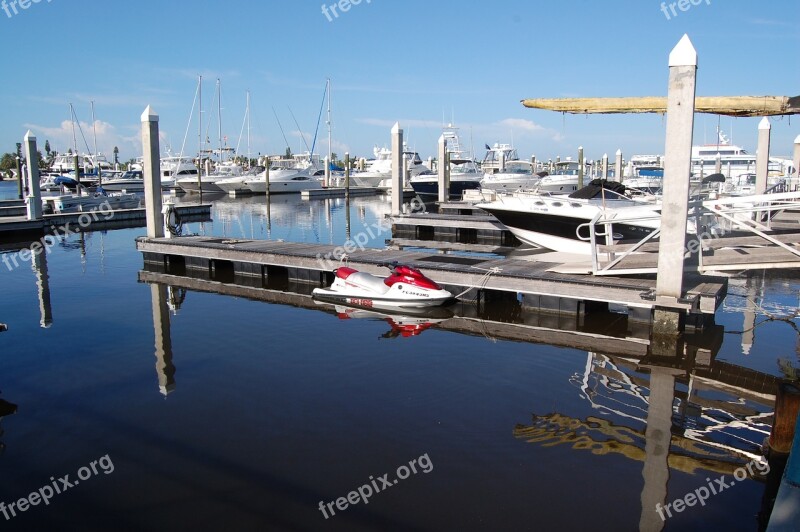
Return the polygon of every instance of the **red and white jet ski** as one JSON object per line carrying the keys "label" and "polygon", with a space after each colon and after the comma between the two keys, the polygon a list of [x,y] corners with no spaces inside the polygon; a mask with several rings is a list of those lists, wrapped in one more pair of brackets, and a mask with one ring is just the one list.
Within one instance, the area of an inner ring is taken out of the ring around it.
{"label": "red and white jet ski", "polygon": [[442,288],[415,268],[394,263],[388,266],[392,272],[388,277],[382,278],[347,267],[340,267],[335,270],[335,280],[329,288],[315,288],[312,293],[313,298],[323,301],[366,308],[418,308],[440,306],[453,302],[454,298],[450,292]]}

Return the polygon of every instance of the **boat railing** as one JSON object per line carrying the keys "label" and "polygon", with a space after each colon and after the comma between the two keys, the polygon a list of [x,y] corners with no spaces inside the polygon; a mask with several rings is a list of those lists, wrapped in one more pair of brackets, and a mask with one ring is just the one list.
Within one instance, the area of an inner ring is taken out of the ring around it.
{"label": "boat railing", "polygon": [[[695,247],[698,261],[697,271],[702,273],[707,270],[732,269],[718,264],[708,268],[703,265],[703,252],[712,249],[711,241],[734,231],[756,235],[764,241],[762,245],[778,246],[800,259],[800,249],[784,242],[769,233],[773,230],[773,222],[778,214],[790,209],[800,209],[800,192],[795,191],[748,196],[740,196],[690,201],[688,219],[693,220],[695,229],[694,236],[700,243],[692,247],[687,240],[686,252],[693,254],[691,248]],[[636,243],[615,244],[613,224],[630,224],[641,225],[645,222],[660,221],[661,213],[655,210],[651,216],[642,216],[640,211],[632,216],[623,212],[601,210],[589,222],[579,225],[575,233],[579,240],[590,243],[593,275],[609,275],[655,273],[657,268],[632,268],[618,267],[628,256],[645,251],[646,245],[660,235],[660,227],[655,228]]]}

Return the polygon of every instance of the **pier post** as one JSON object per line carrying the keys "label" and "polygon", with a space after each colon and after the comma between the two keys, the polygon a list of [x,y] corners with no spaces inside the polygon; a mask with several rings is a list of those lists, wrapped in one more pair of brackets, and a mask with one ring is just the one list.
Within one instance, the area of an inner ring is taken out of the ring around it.
{"label": "pier post", "polygon": [[715,158],[715,172],[713,173],[720,174],[722,170],[721,155],[718,151]]}
{"label": "pier post", "polygon": [[175,368],[172,361],[171,328],[168,302],[167,287],[159,284],[150,284],[151,292],[152,312],[155,340],[156,369],[158,378],[160,393],[166,397],[175,387]]}
{"label": "pier post", "polygon": [[623,160],[621,148],[616,151],[615,164],[615,180],[620,183],[622,183],[624,179],[623,170]]}
{"label": "pier post", "polygon": [[427,166],[429,170],[433,171],[433,157],[429,156],[427,160]]}
{"label": "pier post", "polygon": [[602,179],[607,181],[608,177],[608,170],[609,166],[608,161],[609,161],[608,154],[606,153],[605,152],[602,158]]}
{"label": "pier post", "polygon": [[667,100],[665,160],[664,169],[661,227],[656,287],[656,298],[657,306],[654,317],[654,334],[669,335],[679,334],[681,314],[667,308],[673,307],[682,294],[684,261],[691,166],[691,155],[696,87],[697,54],[688,36],[684,35],[669,55],[669,84]]}
{"label": "pier post", "polygon": [[329,157],[325,155],[324,162],[325,166],[324,173],[323,187],[326,187],[330,186],[331,178],[331,171],[330,167],[331,165],[331,161]]}
{"label": "pier post", "polygon": [[162,204],[160,164],[159,129],[159,117],[152,108],[148,105],[141,116],[142,128],[143,164],[146,221],[148,238],[164,238],[164,225],[162,217]]}
{"label": "pier post", "polygon": [[345,197],[349,199],[350,193],[350,157],[349,152],[345,152],[344,158],[345,172],[344,184],[345,188]]}
{"label": "pier post", "polygon": [[271,161],[268,157],[265,163],[265,175],[266,195],[268,199],[270,196],[270,165]]}
{"label": "pier post", "polygon": [[756,160],[756,185],[755,194],[757,195],[766,193],[769,159],[771,124],[767,117],[764,117],[759,124],[758,129],[758,140]]}
{"label": "pier post", "polygon": [[40,189],[40,184],[37,147],[36,138],[29,129],[24,136],[25,152],[27,160],[28,195],[26,200],[27,204],[27,212],[29,220],[38,220],[42,219],[42,201]]}
{"label": "pier post", "polygon": [[536,174],[536,156],[534,155],[532,155],[530,160],[531,164],[531,174]]}
{"label": "pier post", "polygon": [[392,187],[391,191],[392,199],[392,215],[395,216],[401,214],[403,198],[403,131],[400,127],[399,122],[396,122],[391,131],[392,159]]}
{"label": "pier post", "polygon": [[506,156],[504,151],[500,152],[499,162],[499,166],[498,173],[499,171],[501,173],[505,171],[506,160]]}
{"label": "pier post", "polygon": [[24,181],[25,177],[23,176],[22,169],[21,143],[16,143],[17,149],[17,153],[15,158],[16,162],[16,166],[18,182],[18,199],[22,200],[24,197]]}
{"label": "pier post", "polygon": [[[79,156],[76,151],[73,157],[75,179],[80,186],[81,180],[80,175],[80,171]],[[80,191],[80,187],[77,187],[76,191]]]}
{"label": "pier post", "polygon": [[583,188],[584,184],[584,150],[582,146],[579,146],[578,151],[578,187],[579,189]]}
{"label": "pier post", "polygon": [[437,166],[438,182],[438,201],[441,203],[447,202],[449,198],[449,183],[447,179],[447,165],[446,161],[447,157],[447,141],[443,135],[441,135],[438,141],[438,160]]}
{"label": "pier post", "polygon": [[800,178],[800,134],[794,139],[793,167],[794,165],[794,177]]}

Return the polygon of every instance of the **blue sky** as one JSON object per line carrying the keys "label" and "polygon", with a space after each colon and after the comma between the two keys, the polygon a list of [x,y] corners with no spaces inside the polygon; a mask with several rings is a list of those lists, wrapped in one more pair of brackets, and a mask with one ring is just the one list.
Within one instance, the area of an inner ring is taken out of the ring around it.
{"label": "blue sky", "polygon": [[[656,0],[561,1],[499,0],[489,2],[401,0],[365,0],[328,21],[320,0],[250,1],[147,1],[41,0],[10,16],[0,9],[3,80],[0,86],[4,107],[0,124],[0,152],[11,151],[28,128],[60,152],[72,146],[69,103],[73,103],[88,143],[92,147],[90,100],[95,102],[99,149],[109,154],[116,144],[123,160],[140,155],[140,114],[150,103],[161,117],[162,147],[180,151],[200,73],[203,77],[204,122],[212,121],[209,136],[216,145],[216,110],[211,108],[217,78],[221,79],[223,133],[235,147],[242,127],[247,89],[251,94],[251,153],[284,152],[285,144],[272,110],[277,113],[293,152],[305,149],[289,109],[304,132],[313,138],[326,78],[333,80],[333,152],[370,156],[374,145],[389,145],[391,124],[399,120],[408,141],[423,157],[434,155],[443,119],[461,127],[462,142],[482,157],[484,143],[513,142],[525,158],[535,153],[539,158],[574,155],[581,144],[590,159],[622,149],[625,155],[663,152],[665,121],[660,115],[576,116],[522,108],[520,99],[537,97],[665,95],[668,53],[684,33],[688,33],[699,54],[697,95],[799,95],[800,85],[800,1],[706,0],[667,18]],[[696,114],[695,142],[713,141],[717,124],[737,143],[755,152],[758,119],[736,119]],[[772,154],[791,154],[793,139],[800,133],[800,117],[772,119]],[[198,141],[196,113],[188,136],[186,152],[196,153]],[[317,151],[327,151],[324,117]]]}

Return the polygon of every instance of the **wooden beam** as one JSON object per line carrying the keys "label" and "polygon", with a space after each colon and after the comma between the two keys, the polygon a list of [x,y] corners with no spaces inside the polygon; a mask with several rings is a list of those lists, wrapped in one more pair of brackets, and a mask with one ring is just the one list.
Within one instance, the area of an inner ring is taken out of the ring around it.
{"label": "wooden beam", "polygon": [[[662,113],[666,112],[667,97],[621,97],[619,98],[542,98],[521,100],[524,107],[576,114]],[[696,97],[695,112],[741,117],[791,115],[800,113],[800,96],[793,97],[779,96],[725,96],[721,97]]]}

